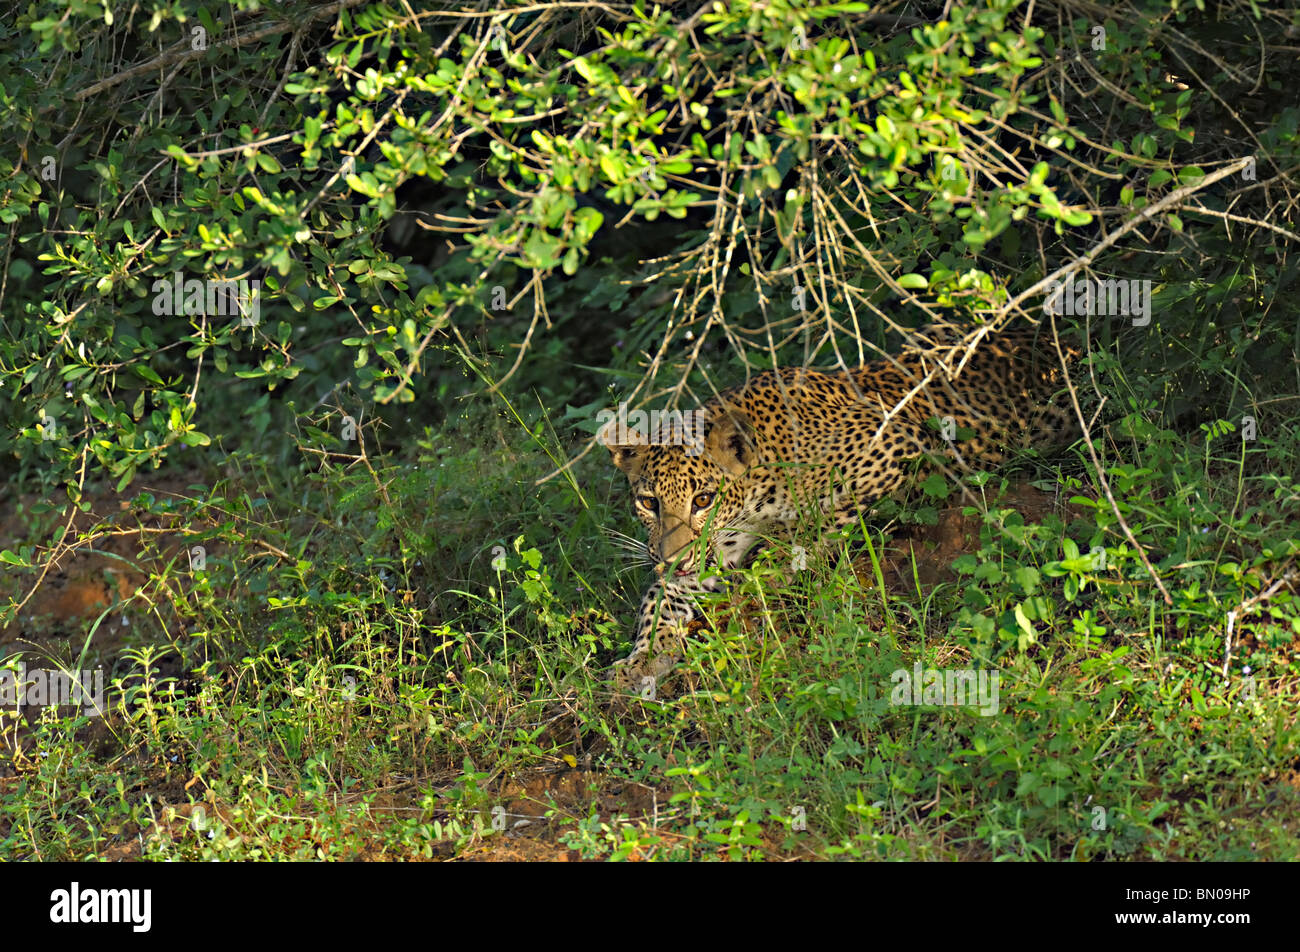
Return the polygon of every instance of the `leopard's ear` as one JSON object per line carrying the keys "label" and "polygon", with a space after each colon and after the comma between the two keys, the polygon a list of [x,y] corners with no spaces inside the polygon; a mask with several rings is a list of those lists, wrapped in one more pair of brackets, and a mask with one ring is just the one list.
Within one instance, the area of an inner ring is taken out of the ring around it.
{"label": "leopard's ear", "polygon": [[648,448],[646,439],[636,430],[629,430],[625,427],[619,428],[617,419],[611,419],[598,433],[597,440],[610,451],[614,465],[625,473],[631,480],[635,479],[644,464],[645,452]]}
{"label": "leopard's ear", "polygon": [[705,438],[705,451],[712,461],[733,476],[739,476],[757,461],[757,446],[753,424],[745,413],[735,408],[722,408],[716,411]]}
{"label": "leopard's ear", "polygon": [[644,454],[647,447],[643,444],[630,444],[621,446],[608,446],[615,466],[624,472],[630,479],[635,479],[644,464]]}

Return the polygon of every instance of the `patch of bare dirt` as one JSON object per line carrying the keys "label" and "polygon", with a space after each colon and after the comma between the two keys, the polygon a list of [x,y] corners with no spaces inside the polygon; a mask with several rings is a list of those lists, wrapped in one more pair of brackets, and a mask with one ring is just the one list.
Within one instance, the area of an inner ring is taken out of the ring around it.
{"label": "patch of bare dirt", "polygon": [[[146,513],[131,503],[140,493],[150,493],[157,498],[193,498],[206,492],[204,481],[197,469],[151,479],[143,476],[121,493],[107,486],[85,494],[91,508],[84,512],[64,500],[62,509],[33,512],[45,500],[26,493],[0,515],[0,548],[18,552],[24,545],[34,546],[35,569],[20,569],[8,565],[0,576],[0,603],[13,602],[22,606],[14,620],[0,629],[0,658],[19,653],[32,665],[74,663],[80,655],[88,631],[101,615],[90,649],[100,657],[109,657],[140,639],[134,625],[145,616],[145,606],[131,604],[132,596],[148,578],[174,559],[188,565],[184,537],[167,518]],[[147,549],[155,554],[148,562],[141,557]],[[96,525],[101,528],[84,538]]]}
{"label": "patch of bare dirt", "polygon": [[[882,569],[886,570],[886,582],[891,588],[906,590],[913,588],[913,560],[918,581],[926,587],[945,582],[955,582],[959,577],[951,568],[952,562],[960,556],[978,550],[982,516],[963,514],[964,504],[956,504],[940,511],[935,526],[908,525],[895,532],[884,553]],[[1071,504],[1058,494],[1045,492],[1024,481],[1011,484],[1004,496],[995,505],[1001,509],[1014,509],[1024,517],[1026,523],[1037,523],[1054,514],[1067,522],[1087,517],[1088,513],[1083,507]],[[869,559],[863,567],[858,561],[859,577],[865,581],[870,580],[871,568]]]}

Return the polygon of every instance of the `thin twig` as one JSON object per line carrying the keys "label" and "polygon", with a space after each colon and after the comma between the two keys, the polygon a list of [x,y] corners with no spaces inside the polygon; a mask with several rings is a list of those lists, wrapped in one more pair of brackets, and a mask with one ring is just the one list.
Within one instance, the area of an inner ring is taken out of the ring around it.
{"label": "thin twig", "polygon": [[1070,378],[1068,361],[1061,347],[1055,321],[1055,312],[1049,312],[1053,343],[1062,369],[1067,390],[1082,430],[1083,442],[1093,463],[1094,471],[1112,510],[1125,535],[1138,554],[1155,584],[1163,596],[1166,604],[1172,606],[1172,599],[1146,554],[1144,549],[1136,539],[1119,509],[1100,461],[1093,446],[1091,434],[1077,398],[1077,392]]}

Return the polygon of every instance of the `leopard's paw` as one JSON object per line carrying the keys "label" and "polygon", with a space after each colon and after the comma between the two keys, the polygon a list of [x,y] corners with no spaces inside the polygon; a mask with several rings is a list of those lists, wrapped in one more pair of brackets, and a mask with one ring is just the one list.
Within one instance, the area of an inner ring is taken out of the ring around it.
{"label": "leopard's paw", "polygon": [[628,658],[615,663],[611,679],[611,683],[616,693],[626,696],[633,696],[651,700],[655,699],[657,688],[657,679],[662,676],[663,668],[658,658],[646,664],[640,663],[645,661],[643,656],[639,658]]}

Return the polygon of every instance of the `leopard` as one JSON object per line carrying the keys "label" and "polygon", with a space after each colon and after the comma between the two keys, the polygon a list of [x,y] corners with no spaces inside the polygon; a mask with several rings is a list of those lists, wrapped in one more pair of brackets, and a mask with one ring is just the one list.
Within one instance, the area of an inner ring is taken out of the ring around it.
{"label": "leopard", "polygon": [[845,369],[783,368],[759,372],[688,413],[670,414],[656,426],[630,429],[611,419],[597,435],[629,482],[634,512],[649,534],[644,547],[656,574],[639,605],[632,649],[611,668],[613,685],[619,691],[644,693],[679,663],[683,637],[700,618],[699,596],[725,587],[725,572],[748,565],[773,542],[798,538],[802,525],[814,520],[828,541],[920,475],[926,466],[993,467],[1018,448],[1060,446],[1077,431],[1062,382],[1080,350],[1052,342],[1038,327],[1011,328],[988,334],[974,346],[961,348],[971,329],[939,322],[920,329],[898,353]]}

